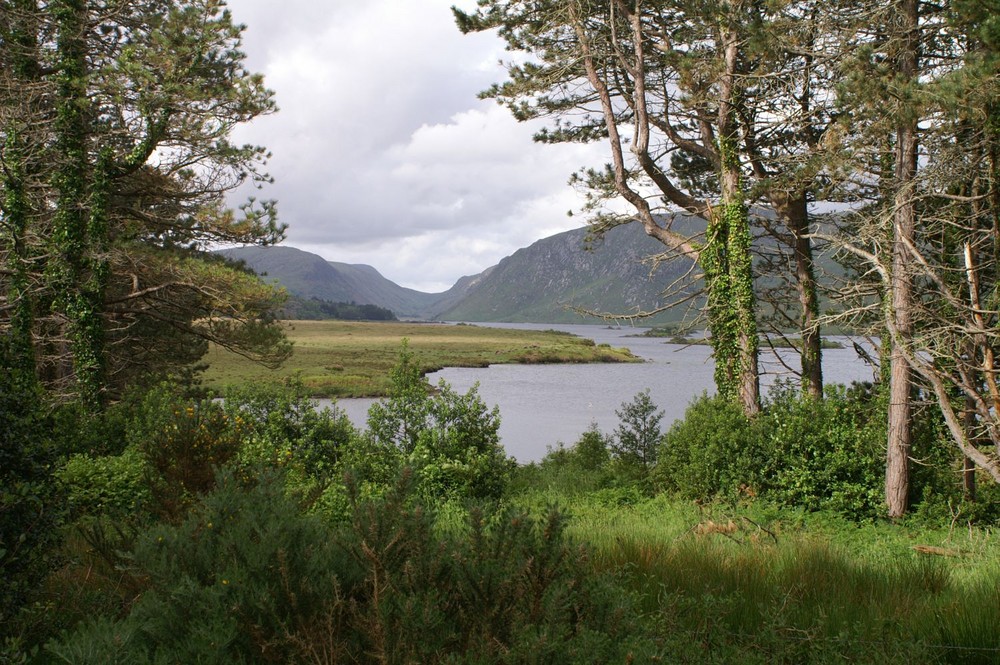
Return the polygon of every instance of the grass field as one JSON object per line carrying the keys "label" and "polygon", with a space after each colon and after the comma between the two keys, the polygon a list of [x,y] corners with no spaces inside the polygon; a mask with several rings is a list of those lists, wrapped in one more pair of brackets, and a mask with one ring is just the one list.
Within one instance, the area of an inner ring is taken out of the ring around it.
{"label": "grass field", "polygon": [[430,323],[323,321],[291,321],[286,323],[288,337],[294,344],[292,357],[278,370],[270,370],[218,347],[212,347],[203,360],[210,365],[204,377],[207,386],[215,389],[254,382],[277,382],[297,374],[313,397],[346,397],[379,396],[387,394],[389,370],[397,363],[402,340],[406,339],[426,373],[446,367],[479,367],[500,363],[545,363],[638,362],[637,358],[625,350],[595,344],[591,340],[556,331],[532,331]]}

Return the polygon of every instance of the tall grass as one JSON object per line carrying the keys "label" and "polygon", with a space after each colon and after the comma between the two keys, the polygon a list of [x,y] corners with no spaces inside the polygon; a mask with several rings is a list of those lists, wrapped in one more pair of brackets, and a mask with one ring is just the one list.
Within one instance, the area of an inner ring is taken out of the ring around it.
{"label": "tall grass", "polygon": [[[594,496],[563,497],[572,519],[570,533],[591,546],[594,571],[616,574],[623,587],[636,594],[651,631],[661,640],[667,659],[677,662],[823,663],[827,662],[1000,663],[1000,547],[989,530],[928,531],[885,524],[859,527],[827,516],[814,521],[790,511],[770,512],[765,508],[721,511],[657,498],[628,507],[606,505]],[[950,539],[942,546],[913,547],[942,542],[941,536]]]}

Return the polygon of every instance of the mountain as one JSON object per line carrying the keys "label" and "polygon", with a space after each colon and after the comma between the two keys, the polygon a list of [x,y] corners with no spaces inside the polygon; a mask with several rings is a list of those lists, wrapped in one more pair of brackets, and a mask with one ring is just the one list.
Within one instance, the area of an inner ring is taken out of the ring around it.
{"label": "mountain", "polygon": [[[454,306],[441,312],[437,318],[447,320],[522,322],[580,322],[584,320],[573,308],[626,314],[654,308],[664,303],[663,291],[690,269],[692,261],[679,259],[664,263],[651,275],[651,266],[642,259],[664,251],[664,246],[646,235],[639,224],[632,223],[612,229],[601,242],[587,243],[588,230],[584,228],[568,231],[538,241],[504,259],[480,280],[479,284]],[[655,322],[680,319],[680,312],[657,316]]]}
{"label": "mountain", "polygon": [[[290,247],[253,247],[222,250],[222,255],[245,262],[253,271],[279,283],[297,297],[376,305],[390,309],[400,318],[505,322],[578,322],[586,320],[568,307],[624,314],[656,307],[663,302],[662,292],[691,267],[691,261],[680,259],[663,264],[651,276],[650,266],[641,260],[664,250],[663,246],[646,235],[638,224],[630,224],[610,230],[603,240],[588,243],[588,229],[580,228],[548,237],[518,251],[478,275],[462,277],[447,292],[432,294],[404,288],[385,278],[372,266],[325,261],[322,257]],[[678,319],[681,312],[656,317],[655,322]],[[691,220],[679,217],[678,222],[690,227]]]}
{"label": "mountain", "polygon": [[220,254],[232,259],[242,261],[253,270],[267,279],[281,284],[291,294],[304,299],[317,298],[333,302],[350,302],[376,305],[390,309],[400,318],[429,319],[444,308],[450,307],[465,295],[466,287],[474,278],[464,278],[445,293],[431,294],[402,287],[384,277],[374,268],[367,265],[330,262],[317,255],[287,246],[249,247],[220,250]]}

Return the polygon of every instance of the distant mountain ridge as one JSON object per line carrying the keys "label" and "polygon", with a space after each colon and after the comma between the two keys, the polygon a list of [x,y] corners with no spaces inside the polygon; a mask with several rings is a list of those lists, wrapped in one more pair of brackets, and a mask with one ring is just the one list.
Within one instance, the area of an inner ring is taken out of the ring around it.
{"label": "distant mountain ridge", "polygon": [[[290,246],[221,249],[220,254],[246,263],[249,268],[284,287],[297,297],[376,305],[390,309],[400,318],[494,322],[529,322],[544,323],[583,322],[588,320],[567,307],[622,314],[651,309],[662,303],[664,290],[691,267],[691,261],[679,258],[662,265],[653,275],[643,259],[664,250],[664,246],[644,233],[640,225],[633,223],[610,230],[604,239],[588,246],[588,228],[576,229],[545,238],[512,254],[479,274],[460,278],[452,288],[442,293],[426,293],[402,287],[384,277],[372,266],[332,262]],[[657,316],[656,322],[679,319],[679,313]]]}
{"label": "distant mountain ridge", "polygon": [[390,309],[400,318],[432,319],[436,313],[450,306],[464,295],[467,286],[475,277],[462,278],[450,290],[437,294],[426,293],[400,286],[384,277],[372,266],[328,261],[320,256],[289,246],[249,247],[220,250],[220,254],[232,259],[243,261],[246,265],[269,281],[277,282],[291,294],[305,299],[316,298],[333,302],[350,302],[376,305]]}

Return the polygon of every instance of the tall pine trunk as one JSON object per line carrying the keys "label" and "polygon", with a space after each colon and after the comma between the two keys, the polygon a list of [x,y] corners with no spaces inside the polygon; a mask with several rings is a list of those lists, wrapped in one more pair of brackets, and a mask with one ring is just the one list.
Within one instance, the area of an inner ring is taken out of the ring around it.
{"label": "tall pine trunk", "polygon": [[[889,320],[893,339],[890,357],[888,428],[885,493],[888,515],[893,518],[901,517],[907,511],[910,486],[910,458],[912,443],[912,369],[900,345],[908,343],[913,332],[912,315],[914,296],[912,280],[907,267],[912,257],[909,248],[914,242],[915,220],[914,186],[917,172],[918,127],[916,113],[901,113],[896,130],[895,189],[893,223],[893,245]],[[915,81],[917,70],[919,30],[918,0],[901,0],[899,6],[903,43],[898,63],[899,76],[907,83]]]}
{"label": "tall pine trunk", "polygon": [[814,398],[821,398],[823,394],[821,335],[819,320],[818,287],[816,279],[812,244],[809,236],[809,216],[805,191],[784,197],[772,197],[772,203],[778,216],[784,223],[793,239],[793,253],[796,287],[799,304],[799,328],[802,346],[800,353],[801,380],[804,393]]}

